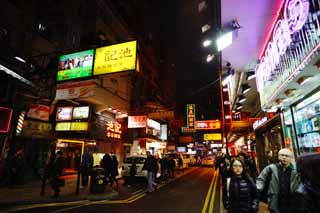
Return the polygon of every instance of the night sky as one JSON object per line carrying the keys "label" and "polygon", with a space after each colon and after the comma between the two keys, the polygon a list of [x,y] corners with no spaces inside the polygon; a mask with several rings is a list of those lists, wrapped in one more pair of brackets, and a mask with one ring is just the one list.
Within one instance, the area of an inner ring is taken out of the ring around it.
{"label": "night sky", "polygon": [[218,77],[217,72],[217,63],[213,62],[209,64],[206,62],[206,58],[208,51],[202,47],[202,42],[203,36],[201,32],[201,27],[203,24],[203,19],[197,10],[197,1],[189,1],[177,0],[175,1],[162,1],[161,16],[161,42],[167,48],[164,51],[167,62],[169,61],[176,67],[177,81],[177,92],[178,112],[185,113],[185,105],[188,103],[192,103],[196,104],[196,111],[197,119],[212,119],[219,118],[220,114],[219,91],[219,81],[215,81]]}

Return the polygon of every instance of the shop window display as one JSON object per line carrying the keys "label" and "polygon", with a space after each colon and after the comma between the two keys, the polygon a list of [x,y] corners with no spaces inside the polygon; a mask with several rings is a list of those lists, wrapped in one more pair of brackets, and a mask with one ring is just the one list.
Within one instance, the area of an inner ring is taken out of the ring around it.
{"label": "shop window display", "polygon": [[320,98],[319,100],[320,93],[318,93],[298,104],[294,109],[294,119],[295,119],[298,143],[300,154],[304,154],[313,153],[317,152],[320,153]]}

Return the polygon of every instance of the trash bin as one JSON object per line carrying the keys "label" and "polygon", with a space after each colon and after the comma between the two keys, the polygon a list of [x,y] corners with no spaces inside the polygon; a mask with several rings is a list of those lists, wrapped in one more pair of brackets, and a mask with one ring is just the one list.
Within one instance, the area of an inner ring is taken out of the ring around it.
{"label": "trash bin", "polygon": [[93,193],[102,193],[104,192],[106,187],[105,172],[103,168],[93,168],[91,175],[90,186],[90,192]]}

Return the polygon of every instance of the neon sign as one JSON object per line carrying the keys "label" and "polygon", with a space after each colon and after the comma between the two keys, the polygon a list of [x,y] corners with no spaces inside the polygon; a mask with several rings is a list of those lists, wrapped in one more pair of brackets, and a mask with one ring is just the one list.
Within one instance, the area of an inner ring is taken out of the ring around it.
{"label": "neon sign", "polygon": [[106,124],[107,134],[105,135],[109,138],[115,138],[120,139],[121,137],[121,132],[122,134],[121,128],[121,124],[117,123],[118,122],[108,121]]}
{"label": "neon sign", "polygon": [[284,10],[284,18],[278,21],[274,29],[273,34],[273,40],[268,43],[265,55],[261,60],[260,64],[256,66],[257,79],[256,77],[257,88],[259,92],[265,87],[266,81],[270,81],[278,64],[280,63],[280,58],[286,51],[288,47],[292,42],[291,35],[298,31],[302,28],[306,21],[309,13],[309,0],[287,0]]}

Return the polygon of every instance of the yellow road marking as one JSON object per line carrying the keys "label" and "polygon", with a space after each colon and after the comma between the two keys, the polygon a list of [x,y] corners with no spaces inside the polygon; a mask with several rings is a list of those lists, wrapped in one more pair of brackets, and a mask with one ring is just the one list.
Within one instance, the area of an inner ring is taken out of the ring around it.
{"label": "yellow road marking", "polygon": [[209,189],[207,193],[204,205],[202,209],[202,213],[205,213],[207,208],[211,193],[213,184],[214,183],[215,175],[216,171],[215,171],[212,178],[211,185],[210,183]]}
{"label": "yellow road marking", "polygon": [[218,180],[218,171],[216,171],[215,176],[216,176],[213,190],[211,198],[209,211],[210,213],[213,212],[214,203],[215,199],[216,188]]}

